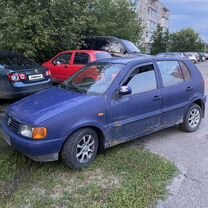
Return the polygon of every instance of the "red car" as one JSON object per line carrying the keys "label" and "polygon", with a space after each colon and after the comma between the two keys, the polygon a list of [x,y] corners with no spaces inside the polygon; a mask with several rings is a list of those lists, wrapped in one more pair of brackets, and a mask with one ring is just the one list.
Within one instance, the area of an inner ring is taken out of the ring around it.
{"label": "red car", "polygon": [[[66,80],[77,72],[88,63],[99,59],[110,58],[112,57],[109,53],[104,51],[86,50],[74,50],[72,51],[67,51],[60,53],[53,58],[49,61],[44,63],[43,66],[50,70],[52,79],[55,83],[56,82],[60,83]],[[94,75],[92,73],[92,76],[89,76],[89,79],[94,79]]]}

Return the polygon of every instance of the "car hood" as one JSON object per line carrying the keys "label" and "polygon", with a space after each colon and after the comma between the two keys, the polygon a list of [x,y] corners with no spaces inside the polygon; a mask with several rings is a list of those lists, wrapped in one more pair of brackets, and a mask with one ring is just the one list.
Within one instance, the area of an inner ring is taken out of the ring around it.
{"label": "car hood", "polygon": [[89,96],[71,92],[61,88],[57,87],[53,87],[49,89],[41,92],[40,92],[28,97],[21,100],[13,104],[9,107],[7,111],[9,115],[13,117],[17,120],[23,123],[31,125],[35,125],[39,124],[48,119],[66,111],[85,103],[86,103],[96,98],[96,96]]}

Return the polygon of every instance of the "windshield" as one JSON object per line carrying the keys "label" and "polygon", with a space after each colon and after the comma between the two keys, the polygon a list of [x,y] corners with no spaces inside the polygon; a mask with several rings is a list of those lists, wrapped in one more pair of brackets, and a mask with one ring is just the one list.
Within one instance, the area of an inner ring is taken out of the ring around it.
{"label": "windshield", "polygon": [[92,64],[83,68],[82,70],[73,76],[73,77],[61,84],[61,87],[66,89],[69,90],[76,91],[79,93],[90,95],[101,95],[105,93],[119,73],[123,67],[124,66],[123,64],[103,63],[101,64]]}
{"label": "windshield", "polygon": [[27,58],[21,55],[16,54],[12,55],[14,54],[10,55],[6,55],[0,56],[0,65],[4,67],[5,68],[9,68],[13,70],[17,70],[32,68],[39,67],[39,65]]}
{"label": "windshield", "polygon": [[127,40],[122,40],[122,41],[127,48],[128,48],[129,52],[136,52],[141,53],[141,51],[131,42]]}

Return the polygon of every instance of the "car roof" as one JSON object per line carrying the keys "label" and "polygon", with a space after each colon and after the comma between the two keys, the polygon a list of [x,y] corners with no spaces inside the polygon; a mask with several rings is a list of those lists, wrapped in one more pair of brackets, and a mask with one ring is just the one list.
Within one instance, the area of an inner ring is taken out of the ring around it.
{"label": "car roof", "polygon": [[126,65],[132,63],[137,63],[152,62],[153,60],[156,61],[176,61],[187,60],[179,57],[159,57],[147,55],[142,55],[138,57],[116,57],[98,60],[93,63],[107,63],[124,64]]}
{"label": "car roof", "polygon": [[80,52],[93,53],[109,53],[107,51],[97,50],[67,50],[69,51],[64,51],[59,53],[66,53],[73,52],[77,52],[80,53],[78,52],[82,53]]}

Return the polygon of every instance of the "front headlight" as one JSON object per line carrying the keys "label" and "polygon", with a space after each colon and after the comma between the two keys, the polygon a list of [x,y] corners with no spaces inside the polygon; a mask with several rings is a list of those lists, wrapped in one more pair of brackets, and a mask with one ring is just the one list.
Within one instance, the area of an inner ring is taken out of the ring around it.
{"label": "front headlight", "polygon": [[37,127],[33,128],[26,125],[20,125],[19,133],[23,136],[34,139],[35,140],[41,140],[47,137],[48,132],[46,128],[44,127]]}
{"label": "front headlight", "polygon": [[33,132],[34,130],[35,129],[26,125],[20,125],[19,132],[21,135],[29,138],[32,138]]}

